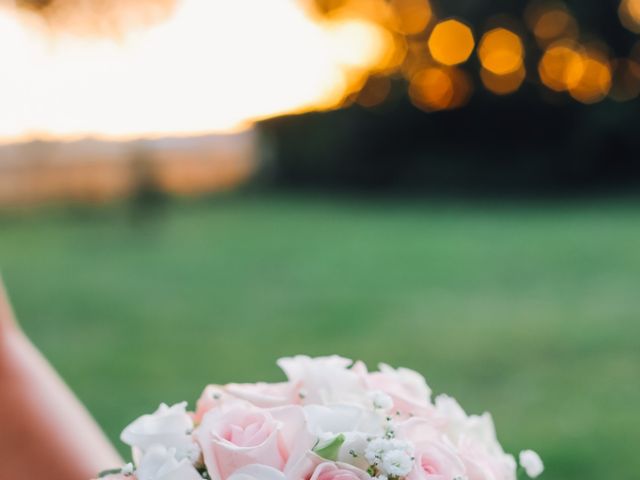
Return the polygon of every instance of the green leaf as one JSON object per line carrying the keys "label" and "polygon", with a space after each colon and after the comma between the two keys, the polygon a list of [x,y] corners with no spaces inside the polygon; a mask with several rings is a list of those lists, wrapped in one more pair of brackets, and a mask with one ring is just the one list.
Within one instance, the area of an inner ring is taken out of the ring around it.
{"label": "green leaf", "polygon": [[112,475],[120,474],[122,470],[121,468],[114,468],[116,469],[111,469],[105,470],[101,472],[98,474],[98,478],[102,478]]}
{"label": "green leaf", "polygon": [[339,451],[341,447],[344,443],[346,439],[343,434],[339,434],[334,438],[328,441],[322,443],[318,443],[313,449],[314,453],[327,460],[333,461],[337,460]]}

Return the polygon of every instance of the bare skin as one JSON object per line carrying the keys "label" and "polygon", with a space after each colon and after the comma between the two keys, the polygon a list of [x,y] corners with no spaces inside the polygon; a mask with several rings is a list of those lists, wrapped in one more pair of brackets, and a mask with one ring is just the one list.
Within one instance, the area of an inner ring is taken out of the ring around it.
{"label": "bare skin", "polygon": [[22,332],[17,324],[0,278],[0,475],[1,479],[22,480],[44,479],[49,480],[87,480],[95,477],[99,471],[123,465],[120,457],[87,411],[44,358]]}

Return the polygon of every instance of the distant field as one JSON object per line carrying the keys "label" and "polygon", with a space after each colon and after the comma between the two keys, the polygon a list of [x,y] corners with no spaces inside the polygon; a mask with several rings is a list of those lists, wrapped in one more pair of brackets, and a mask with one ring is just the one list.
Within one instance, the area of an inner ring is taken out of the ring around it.
{"label": "distant field", "polygon": [[523,446],[538,449],[547,462],[546,480],[638,479],[637,447],[640,419],[640,204],[612,202],[585,205],[552,204],[517,208],[313,200],[302,197],[231,197],[208,202],[169,203],[148,219],[143,212],[120,207],[73,211],[58,209],[0,218],[0,264],[23,326],[86,403],[115,441],[122,426],[141,413],[154,409],[160,401],[195,400],[203,384],[282,378],[273,361],[281,355],[339,353],[375,364],[378,360],[423,371],[434,391],[454,394],[471,413],[491,409],[502,441],[512,452]]}

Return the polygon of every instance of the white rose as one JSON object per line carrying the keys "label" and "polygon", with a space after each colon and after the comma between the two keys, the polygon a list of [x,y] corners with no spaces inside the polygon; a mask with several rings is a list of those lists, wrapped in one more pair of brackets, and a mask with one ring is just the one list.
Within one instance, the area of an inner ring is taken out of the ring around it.
{"label": "white rose", "polygon": [[199,455],[199,450],[192,438],[193,421],[186,411],[186,401],[169,407],[165,404],[161,404],[154,414],[143,415],[126,427],[121,435],[122,441],[134,449],[134,457],[138,458],[154,445],[160,445],[166,448],[175,448],[177,459],[188,458],[195,461]]}
{"label": "white rose", "polygon": [[348,367],[354,362],[345,358],[336,356],[313,358],[303,355],[278,360],[278,364],[285,373],[292,384],[297,386],[303,404],[320,404],[351,403],[365,406],[371,403],[367,396],[367,391],[363,377]]}
{"label": "white rose", "polygon": [[136,474],[137,480],[202,480],[202,478],[190,462],[186,459],[177,460],[175,448],[168,449],[160,445],[149,447],[140,460]]}
{"label": "white rose", "polygon": [[539,476],[544,470],[544,465],[539,455],[535,451],[529,450],[525,450],[520,453],[519,458],[519,463],[524,469],[527,475],[531,478],[535,478]]}

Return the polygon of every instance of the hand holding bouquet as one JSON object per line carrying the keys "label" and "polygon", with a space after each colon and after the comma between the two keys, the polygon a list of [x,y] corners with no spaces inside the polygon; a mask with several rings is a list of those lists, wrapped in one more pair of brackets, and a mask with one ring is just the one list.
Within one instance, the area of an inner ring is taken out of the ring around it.
{"label": "hand holding bouquet", "polygon": [[155,413],[138,418],[123,431],[121,439],[132,447],[134,463],[100,475],[111,480],[486,480],[515,480],[520,470],[535,479],[544,467],[537,454],[530,450],[520,453],[520,469],[513,456],[505,453],[496,438],[492,419],[488,413],[479,416],[467,415],[453,398],[442,395],[431,401],[431,392],[422,376],[411,370],[380,365],[380,371],[369,372],[364,364],[335,356],[314,359],[304,356],[278,360],[289,381],[281,383],[233,384],[207,387],[198,401],[195,412],[188,412],[186,402],[170,406],[162,404]]}

